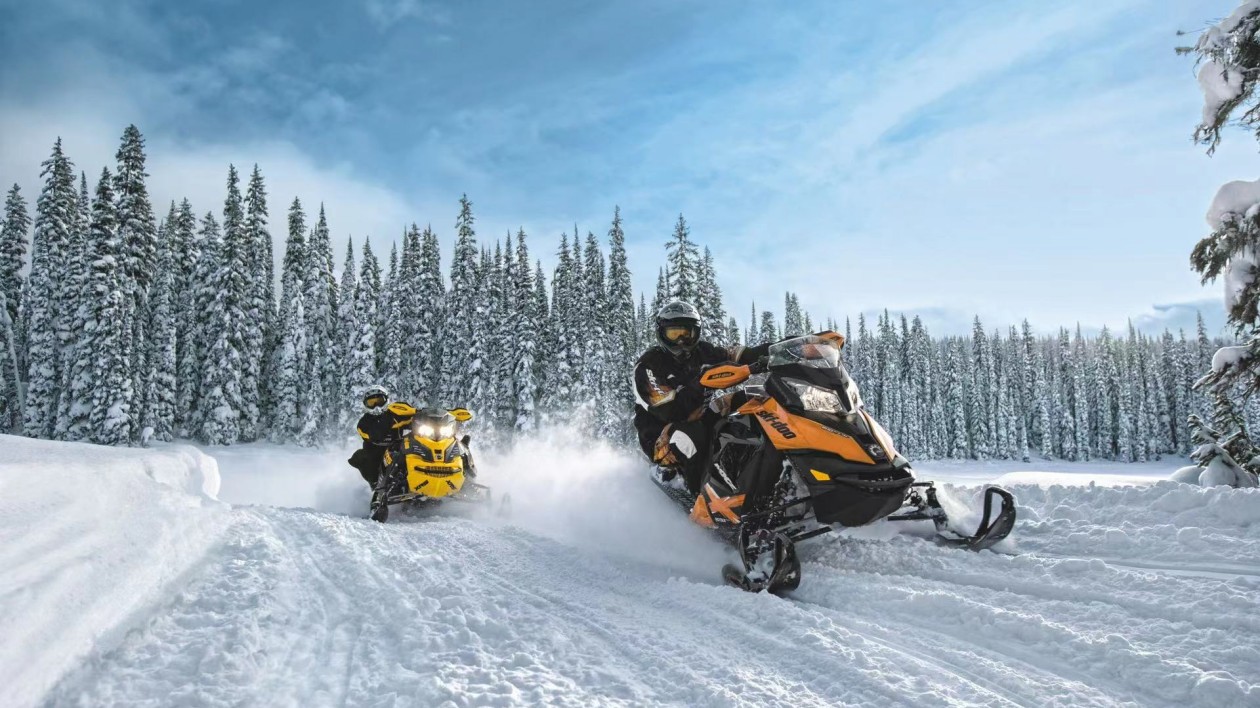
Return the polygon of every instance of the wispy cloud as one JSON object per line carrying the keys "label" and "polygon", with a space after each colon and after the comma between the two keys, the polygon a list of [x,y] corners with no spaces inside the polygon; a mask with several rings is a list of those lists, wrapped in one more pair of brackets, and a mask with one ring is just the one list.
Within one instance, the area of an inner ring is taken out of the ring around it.
{"label": "wispy cloud", "polygon": [[[742,321],[750,300],[778,307],[789,288],[819,317],[880,309],[978,313],[989,323],[1123,322],[1156,302],[1191,302],[1206,296],[1186,266],[1186,252],[1203,229],[1201,214],[1216,184],[1254,171],[1250,142],[1229,140],[1212,161],[1187,141],[1199,101],[1188,63],[1172,55],[1173,31],[1220,12],[1207,0],[1170,7],[1155,0],[1041,5],[805,2],[782,7],[755,3],[514,3],[496,9],[395,0],[258,5],[246,32],[216,4],[189,3],[176,10],[128,0],[109,6],[77,0],[52,0],[14,12],[1,55],[0,175],[32,187],[52,139],[61,133],[76,160],[91,172],[111,161],[121,127],[136,121],[149,138],[156,192],[186,192],[199,210],[218,208],[226,162],[261,163],[277,206],[299,192],[307,201],[326,200],[340,233],[393,235],[412,219],[449,229],[458,195],[466,191],[477,204],[480,233],[491,238],[523,224],[541,252],[551,253],[560,230],[605,231],[614,204],[622,205],[637,287],[651,290],[673,220],[684,211],[698,240],[713,247],[727,299]],[[30,39],[50,30],[64,39],[55,45]]]}

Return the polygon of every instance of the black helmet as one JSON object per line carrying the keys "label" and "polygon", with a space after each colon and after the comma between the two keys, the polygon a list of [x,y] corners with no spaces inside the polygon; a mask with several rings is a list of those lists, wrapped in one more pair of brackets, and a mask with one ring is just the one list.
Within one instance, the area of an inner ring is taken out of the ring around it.
{"label": "black helmet", "polygon": [[372,385],[364,390],[362,401],[367,413],[374,415],[378,415],[384,411],[389,399],[389,393],[382,385]]}
{"label": "black helmet", "polygon": [[692,305],[679,299],[668,303],[659,310],[656,317],[656,335],[661,346],[676,356],[685,356],[693,350],[700,340],[702,328],[702,323],[698,310]]}

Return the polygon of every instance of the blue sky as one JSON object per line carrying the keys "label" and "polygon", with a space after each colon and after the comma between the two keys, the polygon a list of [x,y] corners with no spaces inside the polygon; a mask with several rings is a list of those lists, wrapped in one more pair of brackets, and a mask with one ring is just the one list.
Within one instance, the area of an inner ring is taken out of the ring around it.
{"label": "blue sky", "polygon": [[410,221],[431,222],[449,245],[460,193],[473,199],[483,240],[523,226],[548,264],[562,231],[606,233],[614,204],[622,207],[638,287],[651,288],[674,220],[684,212],[696,240],[713,248],[729,306],[743,322],[752,300],[781,309],[783,289],[793,289],[817,317],[889,308],[922,312],[934,332],[956,331],[976,312],[995,326],[1027,317],[1042,329],[1064,324],[1183,323],[1197,301],[1217,316],[1217,287],[1202,288],[1186,263],[1213,192],[1223,181],[1255,177],[1255,141],[1235,132],[1212,159],[1188,140],[1201,106],[1191,59],[1174,55],[1177,29],[1195,30],[1232,9],[1234,2],[794,2],[422,2],[407,0],[158,3],[64,0],[16,5],[8,0],[0,30],[0,178],[36,190],[39,164],[59,134],[72,158],[92,176],[110,161],[123,127],[134,121],[148,137],[153,191],[159,203],[188,195],[197,210],[220,209],[226,165],[259,163],[268,179],[277,237],[284,207],[297,194],[308,206],[326,201],[335,235],[392,241]]}

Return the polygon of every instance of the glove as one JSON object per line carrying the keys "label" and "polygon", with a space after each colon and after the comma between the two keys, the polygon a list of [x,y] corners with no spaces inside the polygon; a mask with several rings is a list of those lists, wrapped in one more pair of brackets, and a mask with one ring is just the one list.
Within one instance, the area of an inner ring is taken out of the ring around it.
{"label": "glove", "polygon": [[748,365],[751,374],[761,374],[768,371],[768,357],[762,356],[754,362]]}

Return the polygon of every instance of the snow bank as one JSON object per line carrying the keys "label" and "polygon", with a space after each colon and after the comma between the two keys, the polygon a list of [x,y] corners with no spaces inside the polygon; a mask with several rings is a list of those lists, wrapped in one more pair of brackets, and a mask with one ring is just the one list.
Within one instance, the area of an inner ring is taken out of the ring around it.
{"label": "snow bank", "polygon": [[1164,480],[1149,486],[1114,487],[1014,486],[1020,519],[1015,532],[1019,550],[1110,559],[1141,558],[1144,562],[1157,561],[1196,567],[1225,566],[1245,566],[1260,570],[1260,488],[1236,489],[1224,486],[1198,487]]}
{"label": "snow bank", "polygon": [[187,446],[170,446],[157,450],[128,449],[0,436],[0,701],[0,705],[19,706],[35,704],[54,683],[86,656],[109,648],[164,600],[170,584],[199,560],[227,524],[227,507],[216,500],[220,480],[214,460]]}

